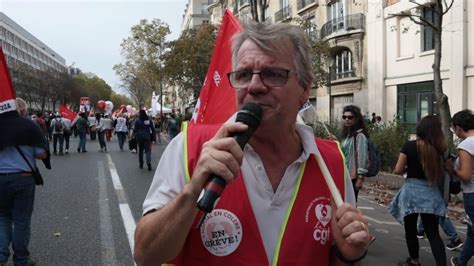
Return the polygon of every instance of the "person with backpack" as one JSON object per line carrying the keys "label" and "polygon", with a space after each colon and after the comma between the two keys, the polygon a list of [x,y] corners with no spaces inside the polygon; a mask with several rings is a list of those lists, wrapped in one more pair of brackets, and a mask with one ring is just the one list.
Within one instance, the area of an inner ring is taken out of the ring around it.
{"label": "person with backpack", "polygon": [[155,135],[155,131],[154,126],[152,122],[147,115],[145,110],[140,110],[138,119],[135,122],[133,130],[133,138],[136,138],[138,146],[139,167],[143,169],[143,154],[145,153],[148,171],[152,171],[151,162],[151,146],[152,136]]}
{"label": "person with backpack", "polygon": [[53,139],[53,151],[54,155],[57,155],[58,141],[59,143],[59,155],[63,155],[64,131],[65,125],[62,118],[60,113],[56,113],[55,117],[52,119],[51,124]]}
{"label": "person with backpack", "polygon": [[445,247],[439,233],[439,218],[447,216],[447,208],[438,185],[443,181],[446,164],[447,143],[442,131],[441,122],[438,116],[434,115],[428,115],[421,119],[416,128],[416,140],[407,141],[402,147],[393,174],[406,174],[405,182],[393,199],[388,208],[390,214],[399,222],[404,225],[406,243],[408,248],[409,256],[406,260],[400,262],[398,265],[420,265],[419,256],[419,244],[417,236],[417,220],[420,215],[437,266],[443,266],[447,265]]}
{"label": "person with backpack", "polygon": [[354,105],[344,106],[342,115],[343,123],[342,138],[343,138],[341,143],[343,152],[346,158],[345,162],[351,177],[355,195],[357,202],[358,194],[363,185],[365,177],[368,172],[367,165],[368,167],[368,131],[363,117],[360,108]]}

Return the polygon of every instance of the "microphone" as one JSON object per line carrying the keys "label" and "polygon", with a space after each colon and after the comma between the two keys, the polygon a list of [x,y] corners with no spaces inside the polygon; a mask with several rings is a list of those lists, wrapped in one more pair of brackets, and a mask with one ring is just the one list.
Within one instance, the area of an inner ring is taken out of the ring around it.
{"label": "microphone", "polygon": [[[245,132],[240,132],[233,135],[234,138],[242,149],[243,149],[245,145],[250,139],[260,123],[262,114],[262,108],[258,104],[251,102],[247,102],[242,106],[241,110],[237,113],[236,122],[242,122],[248,126],[248,130]],[[226,186],[226,182],[223,178],[213,174],[209,175],[209,181],[206,186],[202,191],[197,203],[197,207],[205,213],[210,213],[213,209],[216,201],[220,196]],[[206,215],[204,214],[198,224],[197,228],[199,228]]]}

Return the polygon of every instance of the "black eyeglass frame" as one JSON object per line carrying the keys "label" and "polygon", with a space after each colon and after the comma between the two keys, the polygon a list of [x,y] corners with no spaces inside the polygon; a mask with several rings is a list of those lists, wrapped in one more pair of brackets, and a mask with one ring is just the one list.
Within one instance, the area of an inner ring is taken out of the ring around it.
{"label": "black eyeglass frame", "polygon": [[[227,73],[228,80],[231,86],[235,89],[239,90],[247,88],[251,81],[253,77],[253,75],[257,74],[264,85],[268,87],[279,87],[283,86],[288,82],[289,74],[292,73],[297,73],[293,71],[288,69],[278,68],[266,68],[259,71],[248,70],[248,69],[234,71]],[[262,77],[262,73],[264,73],[268,71],[272,72],[277,71],[284,71],[279,74],[285,74],[284,81],[282,81],[280,85],[280,83],[274,84],[267,84],[268,81],[265,81],[266,79],[268,80],[268,78],[264,78]],[[246,73],[244,72],[250,73],[252,74],[249,79],[249,80],[245,82],[248,83],[244,86],[245,85],[239,86],[235,86],[235,84],[233,84],[233,80],[231,76],[238,73]]]}

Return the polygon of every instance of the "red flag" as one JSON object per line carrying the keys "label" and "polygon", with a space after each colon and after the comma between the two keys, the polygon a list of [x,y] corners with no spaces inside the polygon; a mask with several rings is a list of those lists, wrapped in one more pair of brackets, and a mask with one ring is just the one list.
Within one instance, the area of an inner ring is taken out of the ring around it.
{"label": "red flag", "polygon": [[75,112],[74,112],[67,108],[67,106],[63,104],[63,105],[60,106],[59,111],[62,117],[66,118],[72,121],[74,121],[78,114]]}
{"label": "red flag", "polygon": [[241,31],[242,27],[238,21],[228,9],[224,14],[217,38],[216,38],[214,50],[205,80],[201,90],[199,98],[194,110],[192,121],[196,123],[204,123],[208,124],[225,122],[236,110],[236,102],[234,89],[230,85],[226,75],[232,68],[231,63],[232,59],[231,48],[231,40],[234,34]]}
{"label": "red flag", "polygon": [[15,91],[13,87],[12,82],[3,52],[2,48],[0,46],[0,114],[3,113],[16,110],[16,100],[15,102],[16,96]]}

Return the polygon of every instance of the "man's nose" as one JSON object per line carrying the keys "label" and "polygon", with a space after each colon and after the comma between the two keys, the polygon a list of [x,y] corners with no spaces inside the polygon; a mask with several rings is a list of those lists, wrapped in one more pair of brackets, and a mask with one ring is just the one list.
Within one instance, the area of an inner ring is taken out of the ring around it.
{"label": "man's nose", "polygon": [[247,89],[249,93],[261,93],[266,91],[267,89],[267,88],[264,84],[262,79],[259,73],[253,73],[253,74],[248,87]]}

